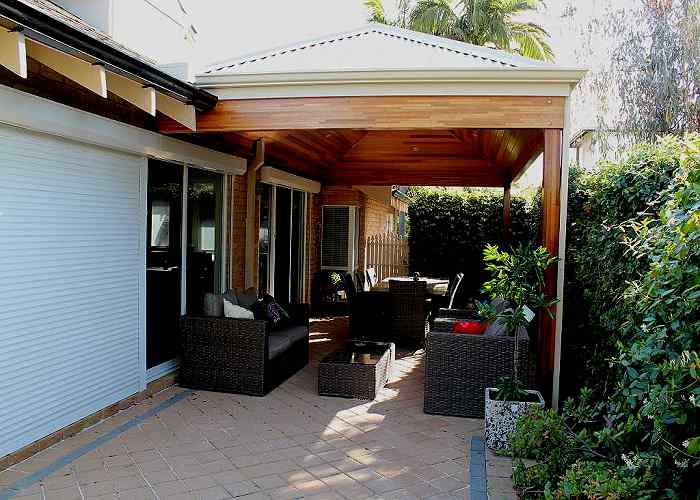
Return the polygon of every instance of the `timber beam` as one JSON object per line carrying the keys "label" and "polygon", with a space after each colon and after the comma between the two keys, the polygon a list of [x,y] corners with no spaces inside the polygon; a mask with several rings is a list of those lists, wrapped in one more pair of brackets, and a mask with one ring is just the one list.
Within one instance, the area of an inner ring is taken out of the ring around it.
{"label": "timber beam", "polygon": [[[210,111],[197,113],[196,130],[200,132],[233,132],[263,130],[269,131],[280,130],[347,129],[382,130],[480,128],[503,128],[505,123],[510,128],[533,128],[538,129],[563,127],[564,97],[518,96],[354,96],[350,97],[321,97],[231,100],[222,100]],[[159,130],[164,133],[187,133],[191,130],[166,117],[159,120]]]}

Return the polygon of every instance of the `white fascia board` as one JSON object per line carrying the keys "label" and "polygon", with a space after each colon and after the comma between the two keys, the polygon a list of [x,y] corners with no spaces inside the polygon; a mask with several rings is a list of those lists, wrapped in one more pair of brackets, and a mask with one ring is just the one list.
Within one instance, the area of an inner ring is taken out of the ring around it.
{"label": "white fascia board", "polygon": [[27,65],[26,42],[24,33],[17,31],[7,31],[0,26],[0,64],[14,73],[23,78],[27,78]]}
{"label": "white fascia board", "polygon": [[399,70],[374,70],[343,72],[267,73],[227,75],[199,75],[196,80],[196,85],[212,92],[224,99],[239,99],[254,98],[373,95],[505,95],[568,96],[587,71],[577,68],[530,68],[526,69],[467,69],[463,70],[441,69],[413,71]]}
{"label": "white fascia board", "polygon": [[321,189],[321,183],[310,179],[293,174],[268,166],[261,167],[260,180],[267,183],[279,185],[315,194],[319,193]]}
{"label": "white fascia board", "polygon": [[106,72],[107,90],[115,94],[128,102],[153,116],[156,116],[156,91],[151,87],[146,87],[138,82],[129,79],[114,73]]}
{"label": "white fascia board", "polygon": [[196,110],[194,106],[184,103],[164,94],[157,92],[156,95],[156,106],[157,110],[193,131],[196,131]]}
{"label": "white fascia board", "polygon": [[93,114],[4,86],[0,86],[0,123],[98,146],[118,151],[160,159],[240,176],[246,172],[246,159],[219,152]]}
{"label": "white fascia board", "polygon": [[42,64],[102,97],[107,98],[107,92],[106,71],[103,65],[96,64],[92,64],[81,59],[54,49],[33,40],[27,41],[28,55]]}

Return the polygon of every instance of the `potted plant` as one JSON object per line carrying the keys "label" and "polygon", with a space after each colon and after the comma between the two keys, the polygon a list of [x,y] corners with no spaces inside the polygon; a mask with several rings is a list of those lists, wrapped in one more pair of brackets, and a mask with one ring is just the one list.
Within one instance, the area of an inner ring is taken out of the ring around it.
{"label": "potted plant", "polygon": [[487,445],[493,449],[504,449],[510,434],[514,431],[517,419],[533,405],[544,405],[544,400],[537,390],[527,390],[522,382],[523,374],[519,373],[520,356],[518,339],[527,335],[526,326],[533,320],[536,311],[542,310],[551,317],[551,306],[557,302],[544,294],[544,271],[558,260],[552,257],[543,246],[535,247],[530,244],[521,244],[507,252],[501,251],[494,245],[488,245],[484,251],[484,261],[492,279],[484,284],[483,289],[491,299],[503,301],[503,307],[496,307],[493,302],[480,304],[480,315],[491,322],[502,327],[506,334],[514,337],[513,376],[500,379],[496,387],[490,387],[485,390],[485,429]]}

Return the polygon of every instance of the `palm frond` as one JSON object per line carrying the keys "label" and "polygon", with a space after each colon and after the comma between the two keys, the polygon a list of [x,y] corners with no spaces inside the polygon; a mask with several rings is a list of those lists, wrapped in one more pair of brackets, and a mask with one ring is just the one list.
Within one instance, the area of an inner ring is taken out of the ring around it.
{"label": "palm frond", "polygon": [[451,3],[447,0],[419,0],[412,11],[410,19],[410,27],[417,31],[450,38],[456,38],[460,36],[461,32],[457,22],[457,17],[452,9]]}
{"label": "palm frond", "polygon": [[367,20],[370,22],[374,22],[384,24],[389,24],[382,1],[383,0],[364,0],[364,4],[368,11],[368,16]]}
{"label": "palm frond", "polygon": [[550,35],[541,27],[533,23],[515,23],[511,25],[512,40],[517,44],[511,49],[523,56],[538,60],[553,62],[555,59],[551,46],[547,43],[546,39]]}

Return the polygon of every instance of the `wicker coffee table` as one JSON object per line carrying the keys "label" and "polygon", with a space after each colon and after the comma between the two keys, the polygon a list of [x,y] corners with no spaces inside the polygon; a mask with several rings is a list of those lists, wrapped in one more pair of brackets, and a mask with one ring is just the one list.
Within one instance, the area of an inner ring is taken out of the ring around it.
{"label": "wicker coffee table", "polygon": [[344,346],[328,355],[322,359],[319,366],[318,389],[319,395],[371,400],[375,399],[377,392],[387,383],[395,357],[395,347],[393,343],[365,341],[347,341]]}

